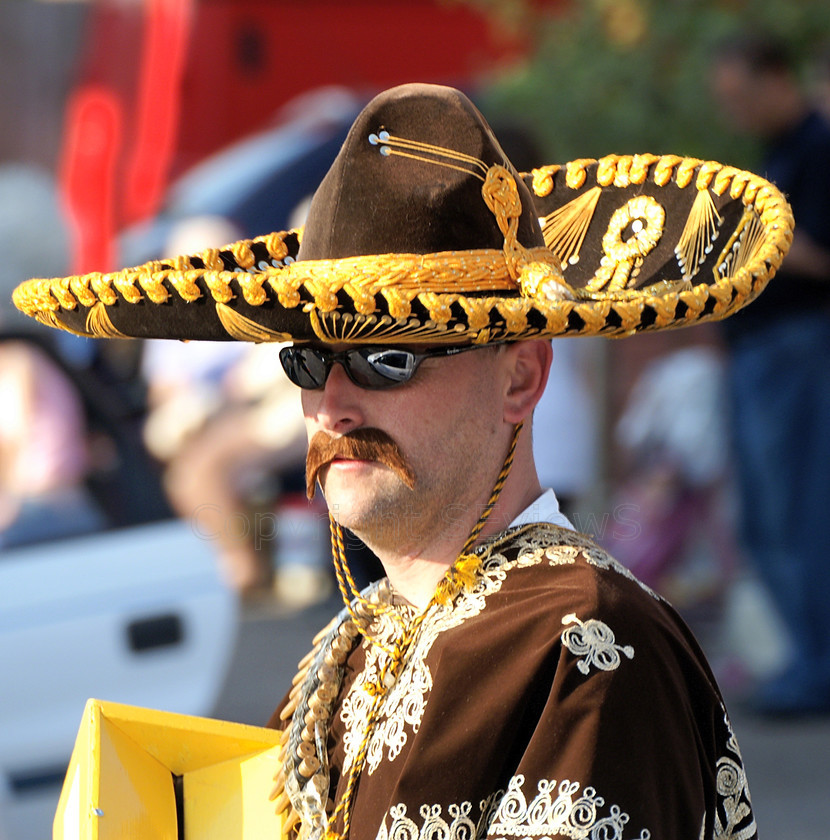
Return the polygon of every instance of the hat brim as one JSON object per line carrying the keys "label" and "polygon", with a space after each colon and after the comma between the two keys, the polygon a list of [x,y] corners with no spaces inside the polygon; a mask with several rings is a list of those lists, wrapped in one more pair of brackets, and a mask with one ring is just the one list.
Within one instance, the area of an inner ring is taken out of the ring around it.
{"label": "hat brim", "polygon": [[776,187],[754,174],[716,163],[675,156],[610,156],[541,168],[522,176],[531,190],[548,248],[534,250],[518,281],[512,278],[502,250],[484,250],[427,254],[382,254],[327,260],[296,260],[302,231],[275,233],[194,255],[152,262],[119,272],[27,281],[14,290],[14,303],[20,310],[46,324],[86,336],[198,340],[449,343],[460,344],[568,336],[627,336],[639,332],[674,328],[727,317],[757,297],[780,265],[792,241],[793,219],[789,205]]}

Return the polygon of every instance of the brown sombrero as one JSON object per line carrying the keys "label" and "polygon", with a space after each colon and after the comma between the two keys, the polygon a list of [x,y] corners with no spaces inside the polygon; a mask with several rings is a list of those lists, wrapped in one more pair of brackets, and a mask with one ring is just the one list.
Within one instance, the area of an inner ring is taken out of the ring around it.
{"label": "brown sombrero", "polygon": [[776,272],[790,244],[794,222],[788,203],[774,186],[754,174],[716,163],[669,155],[614,156],[542,167],[520,176],[507,159],[483,117],[463,94],[451,88],[416,84],[395,88],[376,97],[358,116],[338,156],[313,199],[305,227],[115,272],[28,281],[14,291],[16,307],[43,323],[86,336],[222,340],[375,343],[473,343],[564,336],[622,336],[725,318],[752,300]]}

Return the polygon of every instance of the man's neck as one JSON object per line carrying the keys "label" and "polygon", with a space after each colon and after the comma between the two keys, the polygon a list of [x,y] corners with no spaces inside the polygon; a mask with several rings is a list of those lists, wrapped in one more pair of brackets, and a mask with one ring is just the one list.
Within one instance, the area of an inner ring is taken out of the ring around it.
{"label": "man's neck", "polygon": [[[401,552],[370,545],[380,559],[392,587],[398,595],[417,608],[424,609],[428,606],[440,581],[459,556],[466,540],[477,522],[471,519],[463,530],[450,530],[440,527],[437,533],[432,534],[429,543],[418,549]],[[491,512],[474,545],[494,536],[505,530],[514,519],[540,496],[542,489],[531,461],[525,468],[524,475],[518,470],[510,476],[497,503]],[[484,510],[484,499],[479,509]]]}

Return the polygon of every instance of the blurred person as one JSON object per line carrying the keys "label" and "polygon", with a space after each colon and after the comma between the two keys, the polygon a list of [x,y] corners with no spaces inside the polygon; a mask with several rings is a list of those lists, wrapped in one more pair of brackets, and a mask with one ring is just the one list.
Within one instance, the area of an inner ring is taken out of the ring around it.
{"label": "blurred person", "polygon": [[[51,308],[53,326],[87,325],[93,334],[282,342],[281,367],[301,392],[307,437],[306,484],[309,497],[320,487],[330,512],[333,554],[345,607],[318,637],[272,723],[284,729],[274,795],[285,836],[334,840],[394,837],[506,837],[755,838],[757,832],[741,755],[719,690],[697,642],[671,607],[566,520],[551,489],[541,488],[527,428],[546,384],[554,338],[627,335],[725,317],[753,299],[785,257],[792,225],[789,207],[775,188],[749,173],[673,156],[610,157],[517,173],[473,103],[455,89],[415,83],[383,92],[362,111],[314,198],[301,239],[291,230],[233,244],[220,253],[227,270],[207,272],[215,254],[201,253],[117,274],[120,298],[103,294],[81,305]],[[348,526],[381,557],[387,577],[361,592],[352,584],[341,537]],[[15,290],[17,306],[35,317],[62,281],[34,280]],[[139,307],[129,301],[137,284],[152,289],[159,282],[165,293]],[[755,247],[737,268],[731,258],[733,242],[745,245],[749,230]],[[252,256],[264,266],[259,273],[239,272]],[[711,211],[725,220],[712,226]]]}
{"label": "blurred person", "polygon": [[826,45],[818,51],[812,67],[812,94],[816,109],[823,115],[826,120],[830,120],[830,45]]}
{"label": "blurred person", "polygon": [[91,532],[103,527],[105,520],[83,483],[90,468],[86,419],[82,403],[71,381],[49,355],[32,343],[16,340],[3,340],[0,335],[0,510],[0,549],[45,540]]}
{"label": "blurred person", "polygon": [[82,340],[67,336],[64,344],[55,346],[32,334],[31,325],[10,303],[11,290],[32,272],[54,275],[66,272],[68,235],[54,180],[44,171],[28,165],[11,163],[0,166],[0,292],[0,482],[0,548],[95,531],[106,521],[84,484],[90,468],[87,419],[81,397],[61,360],[60,348]]}
{"label": "blurred person", "polygon": [[[300,607],[327,597],[331,589],[331,576],[326,567],[327,526],[325,516],[305,499],[303,475],[305,443],[302,415],[296,393],[282,375],[278,357],[279,346],[265,345],[253,347],[222,376],[222,404],[185,437],[169,459],[163,483],[178,515],[189,520],[196,535],[216,541],[223,576],[234,589],[251,600],[274,592],[282,603]],[[291,538],[302,540],[303,545],[291,548]]]}
{"label": "blurred person", "polygon": [[626,478],[616,492],[616,501],[628,516],[600,542],[649,586],[670,598],[683,614],[707,600],[724,596],[736,570],[737,553],[725,515],[729,458],[725,418],[724,366],[720,351],[711,345],[699,345],[672,351],[649,363],[634,384],[614,428],[614,436],[624,455]]}
{"label": "blurred person", "polygon": [[[148,384],[149,409],[143,430],[148,449],[165,465],[163,482],[166,493],[178,516],[190,522],[195,535],[215,542],[221,571],[228,584],[248,600],[276,595],[281,603],[298,608],[326,598],[332,588],[332,577],[326,566],[327,524],[318,507],[312,506],[305,500],[303,478],[305,433],[298,399],[279,368],[278,346],[220,342],[149,341],[145,343],[141,370]],[[235,239],[238,232],[234,224],[220,216],[202,216],[180,220],[171,230],[166,248],[169,253],[184,253],[219,247]]]}
{"label": "blurred person", "polygon": [[728,390],[731,401],[731,422],[741,506],[741,536],[748,555],[767,587],[793,640],[793,656],[784,671],[759,685],[751,704],[760,714],[789,715],[830,712],[830,610],[826,609],[830,586],[830,531],[823,525],[830,503],[830,389],[826,386],[830,354],[830,127],[804,95],[785,45],[766,35],[742,34],[723,43],[713,59],[711,81],[713,94],[733,126],[760,139],[764,147],[763,173],[786,194],[795,214],[796,228],[788,259],[779,277],[752,307],[724,324],[723,331],[728,349]]}
{"label": "blurred person", "polygon": [[[229,345],[218,342],[201,342],[197,343],[147,340],[141,350],[140,373],[147,386],[147,411],[143,429],[144,441],[150,452],[163,463],[170,460],[192,433],[200,428],[210,416],[222,406],[224,400],[222,380],[227,371],[249,351],[244,345]],[[235,225],[222,216],[206,215],[179,220],[170,230],[165,248],[166,253],[181,253],[219,247],[238,238],[239,233]]]}

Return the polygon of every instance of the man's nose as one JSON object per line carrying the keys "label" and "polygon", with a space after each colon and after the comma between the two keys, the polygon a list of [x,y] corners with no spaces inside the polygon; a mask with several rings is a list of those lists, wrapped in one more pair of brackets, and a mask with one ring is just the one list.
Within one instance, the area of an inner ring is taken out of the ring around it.
{"label": "man's nose", "polygon": [[308,394],[317,395],[316,413],[318,421],[326,430],[341,434],[364,425],[364,415],[362,405],[366,392],[350,381],[342,365],[336,361],[332,365],[323,388]]}

